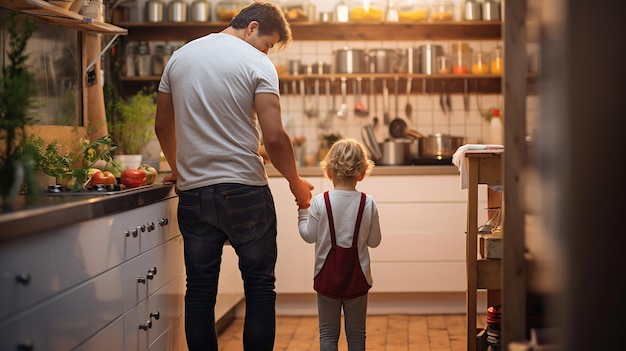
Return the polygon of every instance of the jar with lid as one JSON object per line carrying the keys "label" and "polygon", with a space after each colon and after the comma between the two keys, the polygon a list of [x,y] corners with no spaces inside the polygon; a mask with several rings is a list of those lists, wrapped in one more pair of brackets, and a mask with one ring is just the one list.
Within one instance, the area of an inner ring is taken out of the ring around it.
{"label": "jar with lid", "polygon": [[472,58],[472,50],[468,43],[458,42],[460,43],[452,43],[452,48],[451,52],[450,57],[452,61],[452,74],[468,74],[470,71],[471,62]]}
{"label": "jar with lid", "polygon": [[190,20],[194,22],[203,22],[210,21],[211,15],[211,3],[206,0],[194,0],[191,5],[190,16]]}
{"label": "jar with lid", "polygon": [[490,67],[491,73],[496,74],[502,74],[503,70],[503,63],[504,65],[502,49],[500,46],[496,46],[491,53],[491,58]]}
{"label": "jar with lid", "polygon": [[471,70],[472,74],[485,74],[489,73],[490,69],[490,65],[488,62],[487,54],[485,52],[477,51],[472,54],[472,63]]}
{"label": "jar with lid", "polygon": [[436,0],[432,2],[430,12],[430,17],[432,21],[450,21],[454,19],[455,3],[451,1]]}
{"label": "jar with lid", "polygon": [[348,22],[349,20],[350,7],[349,6],[344,0],[340,0],[336,5],[335,8],[335,18],[337,22]]}
{"label": "jar with lid", "polygon": [[423,0],[401,0],[397,2],[396,7],[398,11],[398,18],[400,22],[416,22],[427,21],[429,13],[429,8],[427,3]]}
{"label": "jar with lid", "polygon": [[378,22],[383,21],[384,17],[384,7],[382,3],[377,1],[359,0],[355,1],[352,1],[349,6],[350,6],[349,20],[352,22]]}
{"label": "jar with lid", "polygon": [[155,48],[154,52],[152,56],[151,67],[152,71],[152,75],[158,76],[162,75],[164,68],[164,60],[165,49],[163,45],[156,45]]}
{"label": "jar with lid", "polygon": [[486,21],[495,21],[500,20],[501,16],[500,15],[500,1],[494,0],[485,0],[482,4],[482,19]]}
{"label": "jar with lid", "polygon": [[168,13],[168,21],[173,22],[185,22],[187,18],[187,3],[182,0],[172,0],[168,5],[167,11]]}
{"label": "jar with lid", "polygon": [[81,7],[80,12],[83,16],[92,18],[95,21],[104,22],[104,17],[105,7],[102,0],[87,0],[82,3]]}
{"label": "jar with lid", "polygon": [[246,1],[234,0],[222,0],[217,3],[215,7],[216,19],[219,21],[225,21],[229,22],[244,8],[250,4]]}
{"label": "jar with lid", "polygon": [[147,41],[142,41],[136,46],[135,51],[134,57],[135,67],[135,71],[136,75],[141,76],[147,76],[151,75],[152,70],[151,69],[152,58],[150,54],[150,49]]}
{"label": "jar with lid", "polygon": [[290,22],[303,21],[313,21],[316,17],[316,8],[314,4],[310,2],[305,0],[306,1],[289,1],[283,4],[282,9],[286,19]]}
{"label": "jar with lid", "polygon": [[481,20],[482,18],[481,11],[482,13],[482,4],[477,0],[466,0],[464,6],[463,18],[468,21],[472,21]]}
{"label": "jar with lid", "polygon": [[135,67],[135,58],[134,58],[137,42],[131,41],[126,44],[125,51],[125,59],[124,72],[125,76],[130,77],[136,76]]}
{"label": "jar with lid", "polygon": [[159,22],[163,21],[164,5],[163,1],[159,0],[148,0],[145,4],[145,20],[148,22]]}

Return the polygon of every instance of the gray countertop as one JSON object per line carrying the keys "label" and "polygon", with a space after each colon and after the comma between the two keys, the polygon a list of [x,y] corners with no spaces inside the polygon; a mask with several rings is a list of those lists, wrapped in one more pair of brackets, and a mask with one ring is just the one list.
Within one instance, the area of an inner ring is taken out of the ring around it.
{"label": "gray countertop", "polygon": [[[87,195],[58,194],[52,195],[42,194],[35,205],[27,205],[22,195],[17,199],[13,210],[0,212],[0,243],[17,238],[92,219],[121,212],[176,196],[173,186],[156,183],[152,185],[112,194],[100,194],[94,193]],[[459,175],[458,169],[452,165],[442,165],[440,166],[376,166],[371,175],[375,177],[380,176]],[[323,176],[321,169],[317,167],[303,167],[298,170],[302,177],[319,177]],[[268,177],[281,177],[280,173],[271,165],[266,165]]]}
{"label": "gray countertop", "polygon": [[0,243],[17,238],[45,231],[108,215],[126,211],[137,207],[146,205],[176,196],[173,185],[156,184],[125,191],[115,194],[101,194],[93,193],[89,195],[64,194],[54,195],[42,194],[35,205],[26,205],[24,196],[20,195],[14,205],[13,210],[5,211],[0,214]]}

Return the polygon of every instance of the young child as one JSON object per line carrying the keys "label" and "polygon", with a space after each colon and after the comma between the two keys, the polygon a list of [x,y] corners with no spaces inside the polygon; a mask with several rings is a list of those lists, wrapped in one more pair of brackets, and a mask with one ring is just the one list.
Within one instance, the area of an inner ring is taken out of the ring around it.
{"label": "young child", "polygon": [[316,254],[314,288],[317,294],[320,341],[320,351],[337,350],[340,331],[342,307],[345,320],[345,329],[349,351],[365,351],[366,322],[368,290],[372,287],[372,279],[368,247],[377,247],[381,240],[381,234],[377,207],[372,197],[356,190],[356,184],[372,171],[373,162],[368,159],[364,146],[354,139],[343,139],[335,142],[322,162],[321,167],[325,174],[333,183],[333,190],[327,191],[313,198],[308,209],[298,209],[299,231],[301,236],[307,243],[315,243]]}

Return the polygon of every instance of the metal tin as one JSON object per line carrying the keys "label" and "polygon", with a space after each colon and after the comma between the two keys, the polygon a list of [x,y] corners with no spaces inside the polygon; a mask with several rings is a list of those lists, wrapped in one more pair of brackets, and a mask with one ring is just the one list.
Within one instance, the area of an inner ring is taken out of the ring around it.
{"label": "metal tin", "polygon": [[367,62],[366,51],[359,49],[355,49],[345,48],[340,50],[335,51],[335,73],[367,73]]}
{"label": "metal tin", "polygon": [[191,5],[190,20],[196,22],[205,22],[210,20],[211,16],[211,5],[208,1],[204,0],[195,0]]}
{"label": "metal tin", "polygon": [[482,19],[482,14],[481,16],[482,8],[481,3],[475,0],[468,0],[465,2],[464,9],[464,19],[469,21],[480,20]]}
{"label": "metal tin", "polygon": [[168,11],[168,21],[173,22],[185,22],[187,18],[187,5],[184,1],[180,0],[174,0],[169,3],[167,13]]}
{"label": "metal tin", "polygon": [[482,5],[482,19],[487,21],[494,20],[500,20],[500,2],[495,0],[485,0]]}
{"label": "metal tin", "polygon": [[148,22],[162,22],[163,20],[164,3],[159,0],[148,0],[145,4],[145,20]]}

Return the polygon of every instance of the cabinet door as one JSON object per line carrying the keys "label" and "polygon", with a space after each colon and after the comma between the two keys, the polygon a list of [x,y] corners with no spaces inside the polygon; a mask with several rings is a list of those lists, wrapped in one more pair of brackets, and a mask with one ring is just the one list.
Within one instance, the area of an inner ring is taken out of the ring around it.
{"label": "cabinet door", "polygon": [[184,314],[184,305],[185,275],[180,275],[161,289],[124,314],[124,350],[144,350],[177,321]]}
{"label": "cabinet door", "polygon": [[173,326],[168,329],[168,330],[158,337],[156,341],[149,346],[149,351],[187,351],[188,349],[186,341],[184,326],[184,315],[175,321]]}

